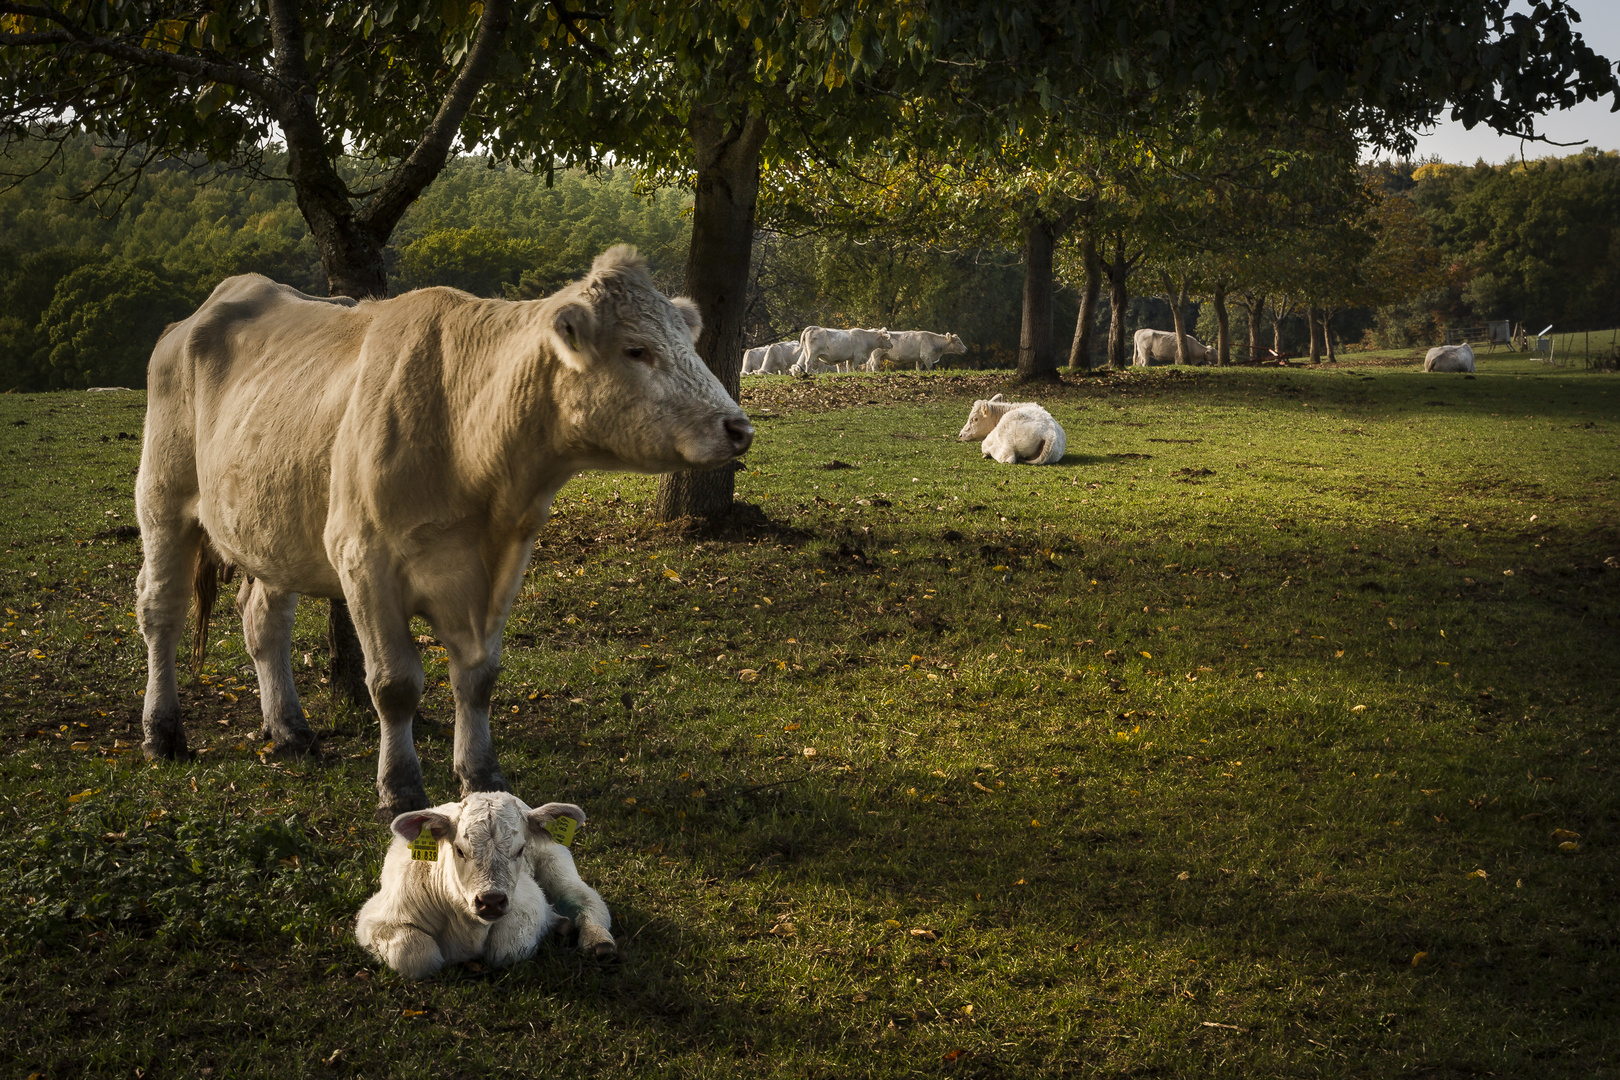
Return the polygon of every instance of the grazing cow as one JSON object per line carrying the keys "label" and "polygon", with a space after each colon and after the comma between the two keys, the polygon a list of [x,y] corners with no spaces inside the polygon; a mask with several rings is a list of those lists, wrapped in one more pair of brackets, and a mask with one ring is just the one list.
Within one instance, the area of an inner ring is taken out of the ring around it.
{"label": "grazing cow", "polygon": [[982,438],[982,454],[1004,464],[1024,464],[1041,465],[1055,463],[1063,457],[1066,447],[1066,434],[1051,414],[1034,402],[1020,403],[1005,401],[1000,393],[991,398],[974,401],[969,416],[958,436],[960,441]]}
{"label": "grazing cow", "polygon": [[868,358],[862,366],[862,370],[875,373],[884,369],[885,363],[889,361],[889,355],[885,350],[875,349],[870,353]]}
{"label": "grazing cow", "polygon": [[[918,370],[932,370],[944,355],[965,354],[967,350],[960,338],[954,334],[938,334],[926,331],[889,331],[893,344],[890,348],[876,350],[872,355],[882,354],[881,359],[890,361],[899,366],[912,365]],[[879,371],[881,367],[871,367],[869,359],[867,370]]]}
{"label": "grazing cow", "polygon": [[767,347],[763,346],[745,350],[741,367],[741,374],[759,373],[765,358]]}
{"label": "grazing cow", "polygon": [[1436,347],[1429,350],[1426,355],[1423,370],[1427,372],[1466,372],[1471,373],[1475,371],[1475,358],[1471,347],[1467,342],[1457,345]]}
{"label": "grazing cow", "polygon": [[820,373],[815,365],[823,365],[839,371],[852,371],[857,363],[863,363],[874,349],[893,349],[894,341],[887,330],[854,329],[840,330],[809,326],[802,331],[800,338],[801,353],[799,363],[804,364],[807,373]]}
{"label": "grazing cow", "polygon": [[799,342],[795,340],[775,343],[766,347],[766,353],[759,371],[765,374],[787,374],[799,357],[800,349]]}
{"label": "grazing cow", "polygon": [[735,459],[750,446],[754,428],[692,348],[702,322],[694,303],[658,293],[635,249],[620,245],[599,256],[588,276],[544,300],[483,300],[449,288],[431,288],[376,302],[313,298],[254,274],[222,282],[200,309],[161,338],[150,362],[148,411],[135,502],[146,557],[137,581],[137,612],[148,650],[143,749],[150,759],[186,755],[174,661],[194,579],[202,630],[220,564],[239,568],[247,577],[238,594],[246,645],[257,669],[265,727],[281,753],[306,753],[314,742],[294,687],[289,655],[296,599],[304,594],[346,599],[363,651],[367,685],[382,724],[377,783],[380,821],[429,806],[410,730],[425,681],[410,619],[422,615],[446,649],[456,706],[453,768],[464,793],[507,790],[490,740],[488,718],[506,620],[556,491],[583,468],[659,472],[713,468]]}
{"label": "grazing cow", "polygon": [[[1177,363],[1176,335],[1172,332],[1144,329],[1137,330],[1133,338],[1135,352],[1133,362],[1135,366],[1154,366]],[[1207,347],[1190,335],[1184,335],[1188,362],[1194,364],[1208,364],[1211,360],[1211,354]]]}
{"label": "grazing cow", "polygon": [[462,801],[400,815],[390,824],[394,836],[384,860],[379,891],[362,906],[355,927],[356,942],[392,968],[411,980],[427,977],[447,965],[476,959],[491,967],[504,967],[528,958],[551,931],[572,921],[581,951],[601,960],[616,954],[609,911],[599,894],[581,880],[569,850],[554,839],[549,827],[564,817],[583,824],[585,813],[574,804],[550,803],[533,810],[512,794],[475,793]]}

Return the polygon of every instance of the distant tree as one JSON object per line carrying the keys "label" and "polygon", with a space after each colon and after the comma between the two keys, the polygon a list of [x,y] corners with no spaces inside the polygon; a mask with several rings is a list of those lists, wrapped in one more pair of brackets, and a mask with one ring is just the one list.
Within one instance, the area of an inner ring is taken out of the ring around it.
{"label": "distant tree", "polygon": [[15,389],[34,391],[48,389],[53,385],[50,357],[51,339],[41,324],[41,319],[56,297],[58,283],[82,267],[103,261],[103,256],[89,248],[53,247],[20,254],[8,250],[0,260],[0,391]]}
{"label": "distant tree", "polygon": [[542,256],[543,246],[533,238],[514,238],[492,229],[474,227],[440,229],[415,239],[401,249],[399,255],[399,284],[406,289],[432,284],[452,286],[485,297],[501,296],[504,288],[517,286],[526,268],[535,264]]}
{"label": "distant tree", "polygon": [[186,315],[200,298],[188,293],[154,261],[135,262],[115,259],[81,266],[58,282],[51,305],[41,315],[39,326],[49,343],[48,359],[54,385],[80,389],[95,385],[114,385],[144,388],[152,345],[167,324]]}

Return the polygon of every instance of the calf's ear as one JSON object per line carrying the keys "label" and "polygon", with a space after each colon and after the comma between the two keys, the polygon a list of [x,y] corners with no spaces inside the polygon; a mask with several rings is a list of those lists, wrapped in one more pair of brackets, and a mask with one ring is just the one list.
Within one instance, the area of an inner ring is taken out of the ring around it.
{"label": "calf's ear", "polygon": [[1003,393],[998,393],[988,400],[992,402],[999,402],[1004,400]]}
{"label": "calf's ear", "polygon": [[578,302],[567,302],[552,313],[552,328],[560,342],[562,359],[572,367],[583,369],[590,357],[590,347],[595,337],[596,325],[595,313],[588,305]]}
{"label": "calf's ear", "polygon": [[686,324],[692,341],[696,343],[700,335],[703,324],[702,314],[696,302],[687,297],[675,297],[672,302]]}
{"label": "calf's ear", "polygon": [[424,829],[428,829],[433,837],[438,840],[454,840],[456,833],[456,824],[448,817],[434,811],[414,811],[398,815],[391,824],[391,831],[409,842],[414,841]]}
{"label": "calf's ear", "polygon": [[531,810],[527,816],[531,830],[537,832],[545,830],[546,826],[560,817],[569,817],[583,825],[587,819],[582,808],[574,804],[551,802]]}

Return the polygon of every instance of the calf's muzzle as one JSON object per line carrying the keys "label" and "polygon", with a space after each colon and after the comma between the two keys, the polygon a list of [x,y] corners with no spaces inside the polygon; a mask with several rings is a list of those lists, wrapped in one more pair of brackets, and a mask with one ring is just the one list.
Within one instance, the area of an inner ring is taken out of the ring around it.
{"label": "calf's muzzle", "polygon": [[475,897],[475,911],[478,917],[486,921],[495,921],[504,915],[508,908],[509,902],[507,894],[498,890],[492,890],[479,893]]}

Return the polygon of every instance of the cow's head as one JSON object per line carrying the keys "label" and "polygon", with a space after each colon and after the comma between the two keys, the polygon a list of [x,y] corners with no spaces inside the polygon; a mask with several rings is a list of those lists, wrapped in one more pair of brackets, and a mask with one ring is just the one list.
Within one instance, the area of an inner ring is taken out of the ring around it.
{"label": "cow's head", "polygon": [[426,829],[437,841],[442,880],[469,915],[489,923],[504,916],[520,879],[531,874],[525,852],[528,844],[552,842],[545,827],[561,815],[585,821],[584,812],[575,805],[551,803],[532,811],[515,796],[505,793],[474,793],[457,804],[401,814],[392,821],[391,831],[411,843]]}
{"label": "cow's head", "polygon": [[657,290],[635,248],[620,244],[597,257],[589,274],[542,302],[541,317],[561,364],[553,389],[571,440],[588,466],[658,473],[716,467],[742,454],[750,447],[754,431],[747,417],[696,353],[695,344],[704,324],[696,304],[686,298],[671,299]]}
{"label": "cow's head", "polygon": [[960,337],[953,333],[947,333],[947,342],[945,346],[941,351],[941,355],[958,354],[965,354],[967,350],[965,345]]}
{"label": "cow's head", "polygon": [[880,328],[876,333],[874,340],[875,347],[884,350],[890,350],[894,348],[894,344],[893,339],[887,328]]}
{"label": "cow's head", "polygon": [[976,400],[973,404],[966,422],[958,435],[959,441],[969,441],[983,438],[995,429],[1001,417],[1001,410],[993,407],[1003,402],[1003,395],[999,393],[992,398]]}

